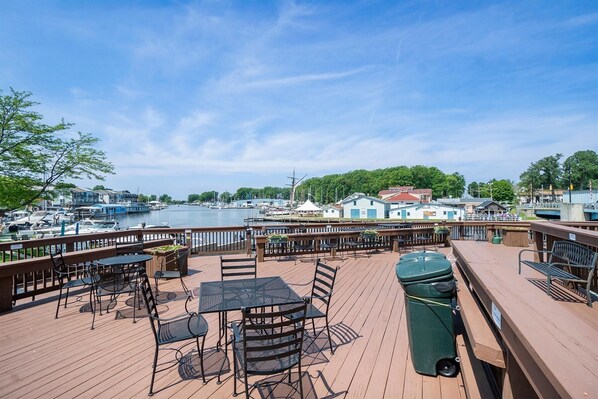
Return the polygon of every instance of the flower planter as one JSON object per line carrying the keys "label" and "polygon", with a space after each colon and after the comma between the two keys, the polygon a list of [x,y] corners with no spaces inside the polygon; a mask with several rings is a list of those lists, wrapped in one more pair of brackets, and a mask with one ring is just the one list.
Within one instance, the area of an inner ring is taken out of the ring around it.
{"label": "flower planter", "polygon": [[[173,261],[177,254],[178,250],[174,249],[166,250],[162,250],[154,248],[150,248],[143,251],[150,254],[154,256],[151,260],[146,263],[146,272],[149,277],[153,279],[155,272],[161,270],[161,266],[165,261],[166,265],[165,271],[169,271],[176,270],[176,262]],[[186,276],[188,273],[188,257],[185,257],[181,265],[180,271],[182,276]]]}
{"label": "flower planter", "polygon": [[502,231],[503,244],[507,246],[518,247],[528,247],[529,243],[529,238],[527,229],[503,228]]}

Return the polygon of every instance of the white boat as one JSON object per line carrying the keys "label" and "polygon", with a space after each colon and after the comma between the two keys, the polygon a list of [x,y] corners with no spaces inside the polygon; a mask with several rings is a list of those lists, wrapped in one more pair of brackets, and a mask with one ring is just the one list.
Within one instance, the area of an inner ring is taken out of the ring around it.
{"label": "white boat", "polygon": [[105,232],[117,231],[120,230],[119,222],[115,220],[103,220],[85,219],[70,225],[65,228],[65,235],[84,234],[88,233]]}
{"label": "white boat", "polygon": [[150,208],[151,211],[156,210],[160,210],[164,209],[168,207],[168,205],[157,200],[153,200],[155,201],[149,201],[148,204]]}

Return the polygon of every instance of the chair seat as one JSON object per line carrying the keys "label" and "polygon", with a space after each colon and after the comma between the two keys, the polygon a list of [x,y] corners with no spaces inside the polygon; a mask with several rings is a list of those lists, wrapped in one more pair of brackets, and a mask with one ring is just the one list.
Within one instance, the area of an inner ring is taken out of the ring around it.
{"label": "chair seat", "polygon": [[[306,319],[319,318],[325,317],[326,315],[316,307],[313,304],[309,303],[306,308],[306,316],[305,314]],[[290,309],[297,306],[292,304],[287,305],[282,305],[278,308],[282,311]],[[300,313],[294,313],[286,316],[284,316],[288,318],[295,319],[300,317]]]}
{"label": "chair seat", "polygon": [[[284,356],[271,360],[255,362],[249,361],[247,363],[247,372],[253,374],[270,374],[280,372],[288,369],[298,364],[300,357],[300,353],[289,356]],[[269,349],[262,351],[253,349],[249,353],[251,357],[260,357],[281,355],[288,351],[289,347],[284,347],[280,349]],[[233,344],[238,361],[242,364],[244,360],[243,345],[242,341],[236,340]],[[284,343],[292,340],[292,337],[282,337],[284,338],[272,339],[259,342],[266,347]]]}
{"label": "chair seat", "polygon": [[158,332],[158,340],[159,344],[163,344],[172,343],[193,338],[204,336],[208,333],[208,324],[204,317],[201,315],[194,314],[188,318],[185,318],[164,323],[161,323]]}
{"label": "chair seat", "polygon": [[63,288],[72,288],[86,286],[86,285],[90,285],[98,279],[94,277],[92,282],[92,277],[85,277],[79,279],[71,280],[67,282],[63,285]]}
{"label": "chair seat", "polygon": [[180,271],[156,271],[154,275],[154,278],[163,278],[167,279],[172,278],[179,278],[182,276],[181,275]]}

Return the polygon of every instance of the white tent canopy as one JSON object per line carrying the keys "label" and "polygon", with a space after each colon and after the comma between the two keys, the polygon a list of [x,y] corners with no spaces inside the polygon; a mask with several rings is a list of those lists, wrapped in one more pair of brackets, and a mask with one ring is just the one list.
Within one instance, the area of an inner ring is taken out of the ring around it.
{"label": "white tent canopy", "polygon": [[296,209],[297,212],[319,212],[323,211],[309,200],[308,200]]}

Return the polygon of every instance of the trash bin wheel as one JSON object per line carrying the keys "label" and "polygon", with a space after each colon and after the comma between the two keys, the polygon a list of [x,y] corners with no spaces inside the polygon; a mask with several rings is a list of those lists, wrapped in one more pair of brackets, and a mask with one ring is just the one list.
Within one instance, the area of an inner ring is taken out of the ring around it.
{"label": "trash bin wheel", "polygon": [[437,362],[436,368],[439,375],[446,377],[453,377],[458,374],[459,368],[458,362],[454,359],[442,359]]}

